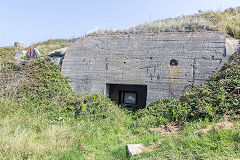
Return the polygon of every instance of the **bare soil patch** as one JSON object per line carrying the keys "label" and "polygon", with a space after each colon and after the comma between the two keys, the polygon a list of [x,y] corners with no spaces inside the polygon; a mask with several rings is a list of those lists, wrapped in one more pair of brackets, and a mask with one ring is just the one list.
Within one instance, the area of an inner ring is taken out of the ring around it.
{"label": "bare soil patch", "polygon": [[180,130],[181,126],[179,121],[174,121],[176,122],[171,122],[167,123],[164,125],[160,125],[159,127],[155,128],[150,128],[151,133],[152,132],[161,133],[167,135],[171,135],[175,133],[179,130]]}
{"label": "bare soil patch", "polygon": [[213,125],[209,125],[205,128],[197,131],[194,133],[199,135],[204,134],[205,134],[210,131],[210,130],[214,128],[215,129],[217,130],[222,129],[232,129],[234,127],[235,123],[230,121],[229,122],[229,117],[225,115],[217,124]]}

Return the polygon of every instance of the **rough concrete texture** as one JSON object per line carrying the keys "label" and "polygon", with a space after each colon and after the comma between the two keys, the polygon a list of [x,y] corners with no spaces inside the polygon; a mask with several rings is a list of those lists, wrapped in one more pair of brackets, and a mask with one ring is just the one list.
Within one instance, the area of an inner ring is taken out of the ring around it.
{"label": "rough concrete texture", "polygon": [[[77,92],[91,92],[104,94],[108,92],[106,89],[106,84],[124,84],[147,85],[147,105],[157,100],[168,97],[176,97],[180,95],[184,92],[186,86],[190,84],[199,84],[207,81],[213,72],[217,71],[222,64],[226,55],[225,48],[225,34],[221,32],[190,32],[186,33],[180,32],[165,32],[158,34],[125,34],[103,35],[88,36],[78,41],[68,48],[63,62],[62,69],[63,74],[69,77],[71,81],[70,83],[73,89]],[[178,66],[170,66],[170,61],[173,59],[177,60]]]}
{"label": "rough concrete texture", "polygon": [[131,157],[138,154],[142,153],[145,148],[146,147],[142,144],[127,144],[127,149],[130,157]]}

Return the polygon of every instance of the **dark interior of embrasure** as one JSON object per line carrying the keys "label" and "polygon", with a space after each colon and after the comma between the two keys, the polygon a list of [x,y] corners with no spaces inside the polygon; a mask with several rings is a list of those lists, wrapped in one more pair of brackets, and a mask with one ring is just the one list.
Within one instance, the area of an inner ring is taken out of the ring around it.
{"label": "dark interior of embrasure", "polygon": [[137,108],[135,109],[143,108],[146,106],[147,90],[147,86],[145,85],[132,85],[114,84],[108,84],[109,91],[109,95],[110,99],[118,104],[123,106],[126,107]]}

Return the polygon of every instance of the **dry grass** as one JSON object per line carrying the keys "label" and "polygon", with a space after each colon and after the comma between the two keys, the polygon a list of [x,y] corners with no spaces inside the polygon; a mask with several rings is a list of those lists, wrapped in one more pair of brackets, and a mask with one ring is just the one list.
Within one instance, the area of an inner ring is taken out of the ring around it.
{"label": "dry grass", "polygon": [[[18,159],[23,159],[29,157],[32,159],[37,159],[41,155],[45,154],[48,152],[52,152],[62,150],[60,151],[69,150],[76,143],[79,138],[78,134],[73,131],[74,127],[64,124],[59,124],[51,125],[47,123],[45,127],[38,131],[36,127],[32,127],[38,125],[34,123],[42,123],[38,121],[48,118],[42,115],[37,118],[35,117],[31,118],[30,116],[27,116],[19,122],[19,116],[14,115],[12,116],[8,116],[0,120],[0,147],[3,152],[0,153],[5,153],[7,154],[0,155],[0,159],[7,156],[14,157]],[[30,123],[31,128],[25,127],[26,123]]]}
{"label": "dry grass", "polygon": [[232,9],[234,8],[230,8],[222,12],[216,12],[210,11],[202,13],[198,13],[194,15],[188,16],[184,16],[176,18],[172,18],[161,20],[155,21],[140,25],[130,28],[131,31],[138,32],[170,32],[175,31],[184,32],[205,31],[216,31],[216,30],[225,32],[231,36],[232,36],[236,38],[240,38],[240,8]]}
{"label": "dry grass", "polygon": [[240,39],[240,7],[236,8],[237,9],[230,8],[222,12],[206,11],[208,12],[200,12],[194,15],[183,16],[175,18],[171,18],[160,20],[150,22],[143,24],[138,25],[131,28],[127,30],[116,30],[118,31],[110,30],[99,30],[89,34],[90,35],[95,35],[123,33],[149,33],[172,32],[184,32],[207,31],[221,31],[225,32],[230,36],[235,38]]}
{"label": "dry grass", "polygon": [[14,60],[13,59],[15,55],[15,52],[19,51],[19,48],[15,47],[0,47],[0,70],[2,66],[1,65],[4,61],[5,63],[10,60]]}
{"label": "dry grass", "polygon": [[209,22],[209,21],[202,16],[198,15],[194,15],[196,16],[184,16],[180,18],[172,18],[161,20],[155,21],[140,25],[134,27],[129,30],[131,30],[137,32],[148,32],[146,31],[155,32],[167,32],[178,31],[182,32],[187,31],[200,31],[205,30],[209,31],[210,30],[214,30],[214,28]]}
{"label": "dry grass", "polygon": [[51,51],[62,48],[68,47],[77,39],[56,39],[54,40],[49,40],[44,42],[40,42],[31,46],[31,48],[38,48],[38,50],[39,50],[41,54],[47,54]]}

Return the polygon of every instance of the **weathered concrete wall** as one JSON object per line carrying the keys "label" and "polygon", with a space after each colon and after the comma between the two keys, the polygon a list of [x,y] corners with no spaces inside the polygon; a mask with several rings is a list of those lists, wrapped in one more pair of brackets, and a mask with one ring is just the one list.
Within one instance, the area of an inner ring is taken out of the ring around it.
{"label": "weathered concrete wall", "polygon": [[[103,94],[106,92],[106,84],[128,84],[147,85],[147,104],[162,98],[179,96],[184,90],[184,87],[192,83],[196,84],[205,82],[220,66],[225,56],[225,34],[221,32],[196,32],[192,33],[170,32],[166,32],[158,34],[124,34],[106,35],[88,36],[74,43],[68,50],[65,56],[62,67],[62,71],[64,75],[69,76],[72,88],[77,92],[95,92]],[[171,59],[176,59],[178,62],[178,66],[170,66]]]}

